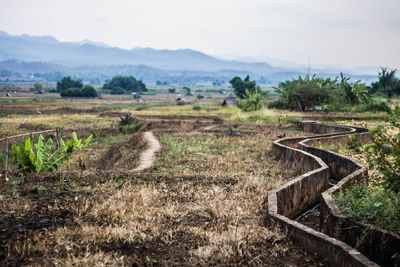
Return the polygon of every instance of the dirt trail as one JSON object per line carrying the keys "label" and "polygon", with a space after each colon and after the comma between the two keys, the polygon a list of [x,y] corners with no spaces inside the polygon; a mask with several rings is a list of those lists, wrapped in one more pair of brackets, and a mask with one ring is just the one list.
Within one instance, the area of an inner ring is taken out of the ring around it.
{"label": "dirt trail", "polygon": [[151,167],[154,163],[155,159],[155,154],[160,151],[161,147],[161,146],[158,140],[157,140],[152,132],[144,132],[143,137],[144,141],[148,144],[148,148],[141,154],[139,162],[139,166],[132,171],[141,171]]}

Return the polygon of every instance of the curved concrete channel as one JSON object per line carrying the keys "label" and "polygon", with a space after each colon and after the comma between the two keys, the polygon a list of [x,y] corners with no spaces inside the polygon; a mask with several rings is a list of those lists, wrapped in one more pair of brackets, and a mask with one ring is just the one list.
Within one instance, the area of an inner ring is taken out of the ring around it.
{"label": "curved concrete channel", "polygon": [[[311,137],[293,138],[287,138],[278,140],[273,143],[273,152],[280,159],[295,168],[300,170],[303,174],[274,190],[270,191],[268,195],[268,220],[279,225],[288,231],[290,237],[305,250],[311,253],[316,253],[328,263],[333,266],[379,266],[351,246],[337,239],[334,233],[330,235],[322,233],[333,227],[327,227],[338,222],[330,218],[330,206],[333,201],[327,204],[322,196],[330,187],[337,188],[334,184],[338,182],[347,187],[355,181],[361,181],[366,179],[367,173],[365,166],[343,156],[314,147],[315,142],[323,140],[335,142],[338,138],[348,141],[348,135],[355,133],[365,139],[369,136],[366,129],[362,128],[322,124],[310,121],[303,121],[299,123],[302,130],[319,134]],[[311,228],[295,220],[302,217],[305,213],[314,215],[314,227]],[[318,204],[321,211],[321,217],[315,208]],[[340,183],[345,179],[348,183]],[[318,231],[320,227],[323,232]]]}

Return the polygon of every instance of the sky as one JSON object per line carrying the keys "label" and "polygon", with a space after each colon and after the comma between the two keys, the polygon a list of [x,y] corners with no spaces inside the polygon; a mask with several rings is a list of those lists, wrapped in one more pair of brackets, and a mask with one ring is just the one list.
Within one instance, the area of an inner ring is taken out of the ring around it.
{"label": "sky", "polygon": [[79,41],[85,39],[101,42],[126,49],[137,47],[151,47],[157,49],[176,49],[189,48],[209,54],[234,58],[241,57],[262,58],[266,56],[307,65],[341,65],[349,67],[356,66],[384,66],[400,69],[400,0],[228,0],[67,0],[0,0],[0,29],[11,34],[48,35],[53,36],[60,41]]}

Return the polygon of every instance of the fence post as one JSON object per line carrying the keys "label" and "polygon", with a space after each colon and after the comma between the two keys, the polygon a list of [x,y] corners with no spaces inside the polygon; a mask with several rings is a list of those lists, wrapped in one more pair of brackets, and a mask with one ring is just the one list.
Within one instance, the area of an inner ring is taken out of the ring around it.
{"label": "fence post", "polygon": [[59,129],[57,126],[56,131],[55,139],[56,137],[57,150],[59,147]]}
{"label": "fence post", "polygon": [[8,134],[6,134],[5,147],[6,145],[5,150],[5,154],[6,152],[5,159],[5,180],[8,181],[8,176],[7,178],[8,172]]}
{"label": "fence post", "polygon": [[32,144],[34,143],[33,138],[33,131],[31,131],[30,137],[31,141],[31,145]]}

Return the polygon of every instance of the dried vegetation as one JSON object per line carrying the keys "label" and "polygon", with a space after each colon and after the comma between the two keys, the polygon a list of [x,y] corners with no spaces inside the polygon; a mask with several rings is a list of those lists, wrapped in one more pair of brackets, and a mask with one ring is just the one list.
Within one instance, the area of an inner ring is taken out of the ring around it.
{"label": "dried vegetation", "polygon": [[[299,135],[294,129],[251,125],[222,126],[216,130],[203,130],[213,123],[214,119],[201,122],[192,119],[171,118],[178,123],[169,123],[167,118],[153,119],[148,127],[153,127],[163,146],[156,165],[153,169],[135,174],[128,171],[134,164],[123,170],[125,163],[115,158],[127,158],[130,151],[122,149],[136,140],[122,141],[108,148],[113,156],[98,155],[96,163],[106,171],[87,172],[63,172],[16,178],[10,182],[2,184],[0,190],[0,265],[122,266],[127,265],[235,265],[301,266],[320,265],[320,261],[296,248],[277,227],[264,225],[265,202],[268,191],[296,175],[295,171],[280,165],[269,152],[271,142],[284,132],[288,136]],[[105,152],[106,143],[98,143],[99,151]],[[141,146],[136,146],[131,149],[137,152],[141,150]],[[130,156],[130,162],[136,162],[138,157]]]}

